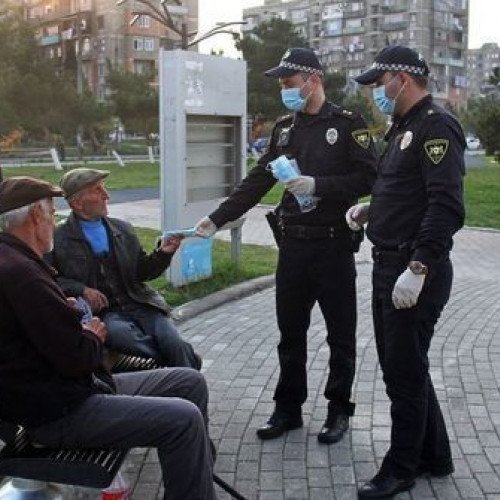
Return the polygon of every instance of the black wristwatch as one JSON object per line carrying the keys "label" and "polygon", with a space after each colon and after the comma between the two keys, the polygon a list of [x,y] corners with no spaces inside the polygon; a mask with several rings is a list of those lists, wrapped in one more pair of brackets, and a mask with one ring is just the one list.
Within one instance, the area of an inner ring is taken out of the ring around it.
{"label": "black wristwatch", "polygon": [[410,261],[408,265],[408,267],[412,272],[413,274],[418,275],[427,275],[428,273],[428,267],[421,262],[419,261]]}

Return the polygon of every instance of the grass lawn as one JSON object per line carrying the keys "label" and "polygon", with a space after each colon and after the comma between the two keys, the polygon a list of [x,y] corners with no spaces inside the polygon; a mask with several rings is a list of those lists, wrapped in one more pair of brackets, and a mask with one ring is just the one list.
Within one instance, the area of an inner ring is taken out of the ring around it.
{"label": "grass lawn", "polygon": [[[277,261],[277,251],[273,248],[254,245],[242,245],[242,252],[240,266],[236,265],[231,259],[230,252],[230,243],[217,240],[214,240],[213,249],[213,274],[211,278],[203,281],[177,288],[173,288],[162,276],[148,283],[162,293],[168,303],[174,307],[194,299],[202,297],[240,282],[257,277],[274,273]],[[149,252],[153,249],[159,232],[154,230],[142,228],[135,228],[145,250]]]}
{"label": "grass lawn", "polygon": [[468,226],[489,227],[500,229],[500,165],[496,165],[483,168],[476,168],[468,170],[465,180],[466,223]]}
{"label": "grass lawn", "polygon": [[[149,162],[133,163],[126,164],[126,167],[121,167],[116,163],[92,163],[86,164],[82,163],[82,166],[110,171],[111,172],[106,181],[107,187],[111,190],[115,190],[132,188],[153,187],[159,186],[159,163],[151,164]],[[2,170],[4,177],[17,176],[30,176],[42,179],[52,183],[57,184],[64,173],[48,166],[24,167],[13,167],[3,166]],[[65,171],[76,167],[76,165],[64,166]]]}

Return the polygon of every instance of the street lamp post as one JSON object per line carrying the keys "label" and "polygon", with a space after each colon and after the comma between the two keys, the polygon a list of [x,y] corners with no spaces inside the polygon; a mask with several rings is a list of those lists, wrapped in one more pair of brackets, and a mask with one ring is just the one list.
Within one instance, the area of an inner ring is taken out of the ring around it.
{"label": "street lamp post", "polygon": [[[245,21],[237,21],[233,22],[219,23],[213,28],[206,33],[192,40],[189,39],[198,33],[194,32],[189,33],[187,23],[184,19],[180,26],[173,21],[172,14],[179,14],[186,15],[188,11],[186,7],[182,6],[181,0],[173,0],[176,5],[167,5],[167,0],[159,0],[163,10],[161,10],[149,0],[134,0],[146,6],[149,9],[145,11],[137,11],[131,12],[134,16],[130,22],[131,26],[138,20],[141,15],[147,15],[154,19],[171,30],[179,36],[181,40],[181,48],[185,50],[212,36],[222,33],[236,34],[234,32],[224,29],[230,26],[247,24]],[[123,5],[128,0],[118,0],[116,3],[117,6]]]}

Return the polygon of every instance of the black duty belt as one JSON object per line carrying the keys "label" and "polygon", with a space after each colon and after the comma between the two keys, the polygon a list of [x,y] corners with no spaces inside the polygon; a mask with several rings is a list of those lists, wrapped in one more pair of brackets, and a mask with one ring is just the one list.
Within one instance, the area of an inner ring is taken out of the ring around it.
{"label": "black duty belt", "polygon": [[284,236],[299,239],[318,239],[335,238],[341,235],[346,236],[348,232],[344,229],[341,229],[330,226],[315,226],[293,225],[283,225],[282,230]]}
{"label": "black duty belt", "polygon": [[372,258],[374,262],[383,263],[381,262],[398,261],[404,259],[409,259],[410,255],[410,246],[405,243],[398,247],[388,248],[372,247]]}

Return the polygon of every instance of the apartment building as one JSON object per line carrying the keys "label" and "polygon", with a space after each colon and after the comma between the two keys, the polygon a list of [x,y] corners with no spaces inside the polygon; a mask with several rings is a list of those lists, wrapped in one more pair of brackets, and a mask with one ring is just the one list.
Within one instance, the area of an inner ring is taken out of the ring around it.
{"label": "apartment building", "polygon": [[371,64],[376,53],[388,44],[400,44],[408,46],[423,54],[430,66],[431,72],[431,89],[438,100],[460,106],[467,101],[466,56],[468,23],[468,0],[265,0],[264,5],[245,9],[243,16],[247,24],[244,28],[244,34],[261,23],[277,17],[290,21],[316,51],[326,69],[330,71],[345,71],[349,84],[353,85],[353,79]]}
{"label": "apartment building", "polygon": [[475,49],[470,49],[467,54],[467,73],[469,86],[468,87],[469,96],[472,97],[482,94],[487,94],[496,90],[494,86],[489,83],[490,78],[493,74],[493,70],[500,67],[500,46],[496,43],[485,43],[481,48]]}
{"label": "apartment building", "polygon": [[[105,99],[108,92],[106,85],[106,78],[109,62],[112,66],[121,67],[136,73],[156,74],[158,47],[172,48],[180,46],[180,36],[158,21],[146,14],[149,10],[145,3],[137,0],[129,0],[118,6],[115,0],[28,0],[26,4],[26,18],[36,26],[38,43],[46,58],[56,59],[69,70],[74,70],[78,88],[88,87],[100,100]],[[167,4],[174,20],[179,28],[186,22],[188,32],[196,31],[198,24],[198,0],[185,0],[182,7]],[[150,4],[162,11],[162,7],[159,0],[148,0]]]}

